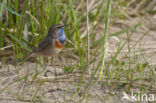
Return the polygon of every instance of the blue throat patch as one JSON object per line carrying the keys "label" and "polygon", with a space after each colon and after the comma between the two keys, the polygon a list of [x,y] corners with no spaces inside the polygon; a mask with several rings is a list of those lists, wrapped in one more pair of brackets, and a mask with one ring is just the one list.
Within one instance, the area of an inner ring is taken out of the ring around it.
{"label": "blue throat patch", "polygon": [[62,44],[64,44],[66,40],[64,30],[64,28],[61,28],[59,31],[59,42]]}

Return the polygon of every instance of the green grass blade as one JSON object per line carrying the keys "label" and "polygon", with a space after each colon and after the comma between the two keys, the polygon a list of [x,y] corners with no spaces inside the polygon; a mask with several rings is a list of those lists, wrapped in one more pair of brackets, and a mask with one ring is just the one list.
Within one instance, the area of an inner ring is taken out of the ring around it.
{"label": "green grass blade", "polygon": [[16,41],[17,43],[28,51],[30,51],[30,50],[26,45],[26,43],[25,43],[17,38],[17,37],[9,33],[6,34],[12,39]]}
{"label": "green grass blade", "polygon": [[[132,31],[141,26],[142,24],[140,22],[138,23],[137,24],[133,26],[122,30],[118,32],[116,32],[112,34],[108,35],[108,39],[109,38],[113,36],[117,36],[122,35],[122,34],[127,32]],[[102,38],[96,41],[92,42],[91,46],[92,48],[96,46],[98,45],[96,44],[101,45],[102,44],[103,38],[102,36]]]}
{"label": "green grass blade", "polygon": [[18,16],[22,17],[23,16],[9,7],[2,3],[0,3],[0,6],[4,7],[6,9],[13,14],[17,15]]}
{"label": "green grass blade", "polygon": [[107,13],[106,17],[105,26],[104,35],[102,39],[103,40],[103,44],[101,53],[102,55],[101,56],[101,60],[102,62],[99,69],[100,69],[99,77],[100,75],[100,78],[103,74],[103,71],[105,62],[106,48],[107,37],[107,33],[109,21],[110,16],[111,12],[111,6],[112,0],[109,0],[107,4]]}

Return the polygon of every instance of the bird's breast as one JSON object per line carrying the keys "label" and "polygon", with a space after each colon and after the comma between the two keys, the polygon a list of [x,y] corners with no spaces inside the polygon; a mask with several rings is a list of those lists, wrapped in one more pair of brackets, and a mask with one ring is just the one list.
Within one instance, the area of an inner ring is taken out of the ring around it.
{"label": "bird's breast", "polygon": [[61,44],[59,41],[55,40],[54,43],[54,47],[61,50],[64,46],[64,44]]}
{"label": "bird's breast", "polygon": [[59,41],[55,40],[54,39],[53,45],[48,46],[48,47],[43,50],[40,50],[39,55],[41,55],[45,57],[48,57],[56,55],[63,49],[64,45],[63,43],[62,45]]}

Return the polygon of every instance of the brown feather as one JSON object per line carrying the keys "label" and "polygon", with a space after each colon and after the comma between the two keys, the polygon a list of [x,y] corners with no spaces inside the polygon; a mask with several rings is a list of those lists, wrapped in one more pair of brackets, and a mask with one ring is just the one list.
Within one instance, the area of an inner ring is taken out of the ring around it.
{"label": "brown feather", "polygon": [[56,39],[54,42],[54,46],[59,49],[62,49],[64,46],[64,44],[59,43]]}

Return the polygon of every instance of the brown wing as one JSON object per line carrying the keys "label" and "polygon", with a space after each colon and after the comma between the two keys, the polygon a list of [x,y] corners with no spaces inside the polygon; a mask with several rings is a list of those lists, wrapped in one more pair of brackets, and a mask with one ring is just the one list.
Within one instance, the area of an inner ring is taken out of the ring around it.
{"label": "brown wing", "polygon": [[47,37],[43,39],[39,44],[36,52],[39,52],[46,49],[50,47],[53,47],[53,39]]}

